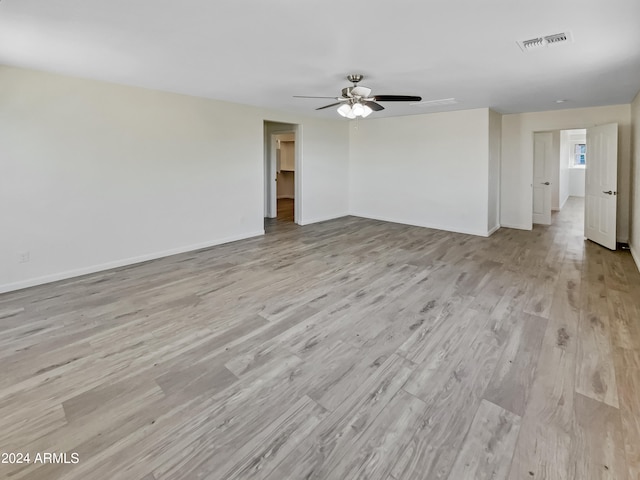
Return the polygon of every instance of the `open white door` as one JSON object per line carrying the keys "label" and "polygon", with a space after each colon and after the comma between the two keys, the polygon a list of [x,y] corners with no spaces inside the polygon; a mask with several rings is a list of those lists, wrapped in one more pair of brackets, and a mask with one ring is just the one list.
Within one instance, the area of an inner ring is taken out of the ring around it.
{"label": "open white door", "polygon": [[533,223],[547,225],[551,225],[551,204],[552,192],[550,180],[552,176],[552,132],[541,132],[539,133],[534,133],[534,161],[533,184]]}
{"label": "open white door", "polygon": [[587,148],[585,182],[585,237],[612,250],[616,249],[617,182],[617,158],[618,124],[607,124],[587,129]]}
{"label": "open white door", "polygon": [[270,218],[277,218],[277,173],[280,167],[278,163],[277,134],[271,134],[269,143],[270,147],[268,167],[266,171],[268,187],[268,206],[267,208],[268,212],[267,216]]}

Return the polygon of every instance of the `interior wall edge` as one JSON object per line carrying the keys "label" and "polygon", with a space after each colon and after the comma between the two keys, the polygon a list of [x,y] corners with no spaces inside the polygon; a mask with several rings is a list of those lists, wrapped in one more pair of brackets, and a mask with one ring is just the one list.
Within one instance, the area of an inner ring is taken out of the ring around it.
{"label": "interior wall edge", "polygon": [[486,236],[488,237],[490,236],[501,228],[501,224],[500,226],[499,224],[489,229]]}
{"label": "interior wall edge", "polygon": [[628,241],[633,258],[638,269],[640,272],[640,92],[639,90],[631,104],[630,110],[631,122],[631,134],[630,191],[630,220],[629,237]]}
{"label": "interior wall edge", "polygon": [[633,259],[639,272],[640,272],[640,252],[637,252],[633,245],[630,244],[630,251]]}

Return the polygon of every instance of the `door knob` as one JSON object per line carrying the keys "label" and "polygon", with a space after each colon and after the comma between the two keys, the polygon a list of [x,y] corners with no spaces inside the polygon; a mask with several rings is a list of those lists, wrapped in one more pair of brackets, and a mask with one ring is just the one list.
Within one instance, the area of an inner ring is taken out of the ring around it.
{"label": "door knob", "polygon": [[613,193],[610,189],[609,191],[604,191],[602,192],[608,195],[613,195]]}
{"label": "door knob", "polygon": [[550,185],[550,182],[544,182],[540,184],[546,185]]}

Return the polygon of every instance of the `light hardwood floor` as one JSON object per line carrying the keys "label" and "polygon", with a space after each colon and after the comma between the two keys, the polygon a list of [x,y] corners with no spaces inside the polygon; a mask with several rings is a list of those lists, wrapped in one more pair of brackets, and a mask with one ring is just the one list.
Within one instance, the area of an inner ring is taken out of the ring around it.
{"label": "light hardwood floor", "polygon": [[303,227],[287,222],[269,221],[265,236],[0,296],[0,452],[76,452],[78,464],[0,465],[0,478],[23,479],[161,480],[202,479],[330,480],[507,479],[639,480],[640,476],[640,276],[628,252],[611,252],[582,239],[581,201],[573,198],[551,227],[536,227],[532,232],[502,229],[489,239],[350,217]]}

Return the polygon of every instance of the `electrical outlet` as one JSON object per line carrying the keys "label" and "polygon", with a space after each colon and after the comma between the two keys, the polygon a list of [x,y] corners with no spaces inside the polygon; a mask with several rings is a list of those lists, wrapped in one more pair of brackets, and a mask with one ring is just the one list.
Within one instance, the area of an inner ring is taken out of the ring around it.
{"label": "electrical outlet", "polygon": [[26,263],[30,261],[30,252],[28,251],[23,251],[18,253],[18,262],[21,263]]}

